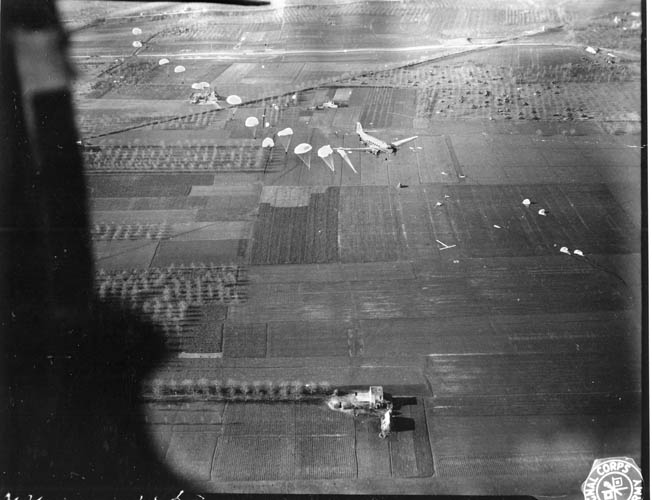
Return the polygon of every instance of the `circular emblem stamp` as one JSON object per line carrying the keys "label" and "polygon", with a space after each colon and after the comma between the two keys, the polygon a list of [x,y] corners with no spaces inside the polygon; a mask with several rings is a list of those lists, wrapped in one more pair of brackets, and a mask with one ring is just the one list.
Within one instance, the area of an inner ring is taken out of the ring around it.
{"label": "circular emblem stamp", "polygon": [[643,478],[640,470],[632,458],[621,457],[596,459],[586,480],[582,485],[582,489],[585,500],[642,500]]}

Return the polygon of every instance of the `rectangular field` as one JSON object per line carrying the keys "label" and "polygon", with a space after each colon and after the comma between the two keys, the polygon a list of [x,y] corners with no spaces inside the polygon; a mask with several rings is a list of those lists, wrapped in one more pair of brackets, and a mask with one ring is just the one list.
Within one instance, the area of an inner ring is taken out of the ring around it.
{"label": "rectangular field", "polygon": [[95,267],[107,271],[119,271],[127,269],[145,269],[149,267],[158,247],[158,241],[136,240],[130,241],[93,241],[93,248]]}
{"label": "rectangular field", "polygon": [[428,358],[426,374],[431,383],[442,414],[454,415],[458,414],[525,415],[548,414],[570,414],[580,411],[588,413],[611,413],[626,410],[635,411],[638,405],[636,395],[640,390],[641,379],[635,363],[625,348],[615,352],[566,353],[506,354],[470,355],[465,356],[447,355],[433,355]]}
{"label": "rectangular field", "polygon": [[552,492],[564,493],[576,487],[577,478],[584,477],[590,468],[595,456],[628,456],[638,460],[640,453],[640,443],[633,439],[631,431],[640,425],[639,417],[634,414],[605,415],[601,414],[528,416],[473,416],[439,417],[433,408],[428,414],[431,432],[431,445],[434,450],[436,477],[445,478],[461,477],[472,483],[488,476],[507,476],[526,475],[533,480],[539,475],[556,478]]}
{"label": "rectangular field", "polygon": [[202,480],[209,480],[211,477],[211,461],[218,439],[216,431],[198,432],[176,432],[173,430],[166,456],[166,461],[171,467],[175,471],[185,476]]}
{"label": "rectangular field", "polygon": [[228,358],[250,358],[265,357],[267,353],[267,346],[268,340],[267,325],[263,323],[229,323],[224,324],[223,337],[224,335],[224,356]]}
{"label": "rectangular field", "polygon": [[87,176],[86,181],[89,188],[89,196],[94,197],[157,197],[184,196],[188,194],[193,185],[211,185],[214,181],[214,174],[177,174],[173,175],[159,174],[131,174],[127,175],[117,174],[94,174]]}
{"label": "rectangular field", "polygon": [[340,257],[342,262],[354,262],[387,261],[398,260],[405,250],[405,242],[396,210],[396,192],[390,188],[380,187],[361,186],[341,188],[339,214],[339,221]]}
{"label": "rectangular field", "polygon": [[327,322],[319,322],[315,321],[307,322],[286,321],[286,322],[269,323],[270,348],[269,357],[312,357],[335,356],[348,356],[351,348],[349,334],[352,325]]}
{"label": "rectangular field", "polygon": [[295,449],[296,479],[327,479],[356,478],[356,472],[355,441],[349,436],[297,436]]}
{"label": "rectangular field", "polygon": [[251,481],[274,480],[291,480],[295,478],[294,436],[244,435],[227,435],[219,438],[212,467],[212,479],[222,481]]}
{"label": "rectangular field", "polygon": [[337,258],[337,210],[339,202],[339,188],[327,188],[325,193],[310,193],[308,205],[293,208],[287,207],[274,207],[265,203],[261,203],[254,229],[252,240],[251,264],[298,264],[334,262]]}
{"label": "rectangular field", "polygon": [[380,439],[378,435],[380,431],[379,419],[374,418],[359,418],[355,420],[356,444],[356,455],[359,479],[388,477],[391,476],[391,471],[389,447],[389,441]]}
{"label": "rectangular field", "polygon": [[248,240],[191,240],[187,241],[179,240],[171,240],[167,241],[161,241],[152,262],[153,267],[166,267],[172,264],[179,265],[188,265],[195,263],[233,264],[244,260]]}

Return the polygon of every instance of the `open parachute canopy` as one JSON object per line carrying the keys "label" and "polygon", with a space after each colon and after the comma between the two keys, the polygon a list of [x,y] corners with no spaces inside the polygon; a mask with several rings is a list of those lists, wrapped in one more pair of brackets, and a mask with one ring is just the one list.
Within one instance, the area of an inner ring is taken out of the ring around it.
{"label": "open parachute canopy", "polygon": [[295,154],[300,155],[308,153],[312,150],[312,146],[310,144],[306,143],[301,143],[295,147],[294,152]]}
{"label": "open parachute canopy", "polygon": [[226,102],[230,105],[238,105],[242,103],[242,99],[238,96],[236,95],[230,95],[226,98]]}
{"label": "open parachute canopy", "polygon": [[317,153],[320,158],[325,158],[332,155],[333,154],[333,150],[330,145],[324,145],[318,149]]}
{"label": "open parachute canopy", "polygon": [[251,127],[255,127],[259,124],[259,120],[255,117],[253,116],[249,116],[251,117],[246,118],[245,122],[245,126],[251,128]]}

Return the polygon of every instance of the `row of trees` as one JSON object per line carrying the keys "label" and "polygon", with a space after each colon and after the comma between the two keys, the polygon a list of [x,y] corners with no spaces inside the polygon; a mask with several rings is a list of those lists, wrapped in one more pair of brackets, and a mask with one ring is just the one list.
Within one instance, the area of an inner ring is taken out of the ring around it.
{"label": "row of trees", "polygon": [[230,379],[226,380],[209,380],[205,378],[195,379],[185,379],[178,381],[173,379],[169,380],[155,379],[144,387],[143,396],[148,399],[174,399],[183,398],[229,400],[242,401],[268,401],[297,400],[313,396],[322,396],[331,394],[332,388],[328,382],[315,383],[315,382],[304,383],[300,381],[257,381],[249,382]]}
{"label": "row of trees", "polygon": [[169,237],[170,233],[170,228],[168,224],[131,224],[109,223],[95,223],[91,230],[91,237],[96,240],[101,240],[120,239],[124,240],[139,239],[165,239]]}
{"label": "row of trees", "polygon": [[191,143],[184,145],[148,146],[129,145],[104,146],[91,150],[84,150],[84,161],[91,169],[98,170],[114,168],[136,170],[214,170],[218,164],[220,169],[245,169],[254,167],[262,162],[262,154],[258,148],[247,146],[232,147],[228,146],[211,146],[200,144]]}

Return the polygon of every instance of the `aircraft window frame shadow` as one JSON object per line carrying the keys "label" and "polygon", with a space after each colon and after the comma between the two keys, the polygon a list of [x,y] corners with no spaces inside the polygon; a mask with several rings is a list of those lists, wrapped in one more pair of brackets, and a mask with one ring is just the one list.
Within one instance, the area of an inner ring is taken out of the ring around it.
{"label": "aircraft window frame shadow", "polygon": [[[133,492],[147,497],[172,498],[191,487],[191,481],[176,474],[159,456],[145,422],[145,402],[142,397],[142,381],[171,355],[161,329],[128,309],[100,301],[95,295],[86,180],[77,138],[69,80],[73,72],[66,57],[67,39],[58,17],[55,0],[39,1],[9,0],[0,11],[0,147],[4,155],[0,165],[0,343],[0,399],[9,403],[0,414],[0,486],[12,497],[66,494],[111,495],[117,499]],[[260,5],[270,2],[239,0],[213,3]],[[32,59],[24,55],[39,54],[39,48],[48,53]],[[55,61],[38,65],[47,58]]]}

